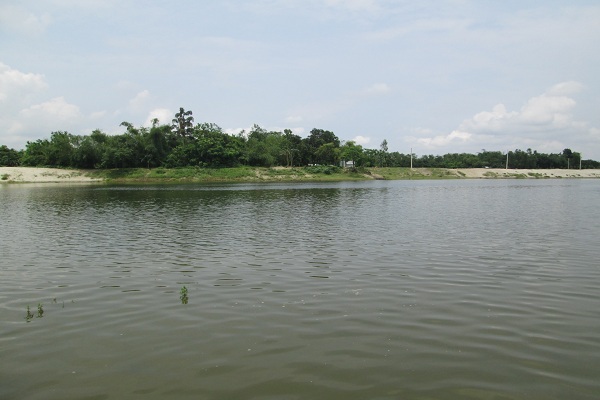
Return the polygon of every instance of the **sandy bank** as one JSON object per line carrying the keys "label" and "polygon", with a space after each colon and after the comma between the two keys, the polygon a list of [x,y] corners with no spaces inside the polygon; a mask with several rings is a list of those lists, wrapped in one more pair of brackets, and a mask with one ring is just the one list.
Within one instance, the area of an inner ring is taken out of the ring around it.
{"label": "sandy bank", "polygon": [[600,178],[600,170],[596,169],[585,169],[581,170],[575,169],[495,169],[473,168],[471,169],[464,169],[448,170],[451,171],[456,171],[458,175],[460,175],[466,178]]}
{"label": "sandy bank", "polygon": [[24,183],[57,183],[62,182],[66,183],[85,182],[96,182],[101,180],[95,178],[91,178],[86,175],[85,171],[66,169],[44,168],[22,167],[0,167],[0,183],[9,183],[13,182]]}
{"label": "sandy bank", "polygon": [[[425,179],[454,178],[489,179],[526,178],[534,179],[539,178],[600,178],[600,169],[577,170],[573,169],[568,170],[564,169],[485,169],[481,168],[465,169],[440,169],[414,168],[413,173]],[[0,167],[0,183],[86,183],[102,181],[102,179],[87,177],[87,171],[83,170],[27,167]],[[405,169],[403,173],[398,176],[391,176],[386,179],[411,179],[412,175]],[[377,175],[379,169],[373,168],[370,175],[364,175],[368,179],[383,179],[383,176]],[[302,176],[295,176],[294,180],[303,181]],[[304,180],[313,178],[312,175],[306,175]]]}

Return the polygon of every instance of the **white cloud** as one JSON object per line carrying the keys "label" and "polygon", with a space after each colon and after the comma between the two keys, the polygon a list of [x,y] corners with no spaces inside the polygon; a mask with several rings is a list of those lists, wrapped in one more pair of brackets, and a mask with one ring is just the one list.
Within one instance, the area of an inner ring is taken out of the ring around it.
{"label": "white cloud", "polygon": [[577,103],[570,95],[577,93],[584,87],[578,82],[569,81],[554,85],[541,95],[530,98],[518,111],[508,111],[503,104],[498,104],[490,111],[483,111],[476,114],[471,118],[464,120],[457,129],[446,135],[438,135],[410,139],[429,149],[451,148],[455,151],[470,151],[474,148],[488,148],[492,145],[499,149],[532,148],[539,151],[554,152],[559,151],[564,147],[588,147],[585,143],[589,143],[593,147],[597,147],[598,137],[594,138],[594,132],[598,133],[598,128],[590,127],[588,123],[574,119],[573,112]]}
{"label": "white cloud", "polygon": [[223,130],[226,133],[230,135],[236,136],[243,133],[247,138],[248,132],[252,131],[252,127],[246,127],[244,128],[227,128]]}
{"label": "white cloud", "polygon": [[23,120],[31,121],[36,124],[41,124],[46,127],[59,130],[64,129],[59,125],[63,124],[76,122],[82,118],[82,115],[77,106],[69,103],[62,97],[57,97],[48,101],[38,104],[32,106],[23,110],[19,114]]}
{"label": "white cloud", "polygon": [[81,124],[87,121],[94,124],[101,122],[107,114],[106,110],[93,112],[88,115],[83,115],[78,106],[67,101],[64,96],[57,96],[47,99],[46,94],[48,87],[44,75],[35,73],[25,73],[0,62],[0,133],[4,132],[1,143],[18,148],[22,147],[26,141],[48,136],[52,131],[65,130],[78,134],[82,131]]}
{"label": "white cloud", "polygon": [[363,146],[369,144],[372,138],[359,135],[353,138],[352,141],[359,145]]}
{"label": "white cloud", "polygon": [[7,65],[0,62],[0,102],[5,102],[13,105],[21,101],[30,94],[46,89],[47,85],[43,75],[31,73],[24,73],[12,68]]}
{"label": "white cloud", "polygon": [[542,126],[545,129],[552,129],[564,127],[570,124],[572,117],[570,112],[575,107],[576,103],[573,99],[565,96],[557,96],[543,95],[537,97],[531,98],[518,114],[518,118],[522,124]]}
{"label": "white cloud", "polygon": [[434,137],[417,139],[417,142],[427,148],[445,147],[456,142],[465,142],[469,140],[472,136],[470,133],[456,130],[447,135],[439,135]]}
{"label": "white cloud", "polygon": [[541,95],[530,98],[519,111],[507,111],[503,104],[496,105],[492,111],[484,111],[477,114],[470,119],[466,120],[461,124],[460,129],[470,132],[482,134],[489,133],[516,133],[546,132],[578,126],[579,122],[573,121],[572,111],[576,105],[575,100],[564,94],[578,92],[582,86],[576,82],[564,82],[554,86]]}
{"label": "white cloud", "polygon": [[160,125],[166,124],[170,124],[172,119],[175,114],[168,109],[164,108],[158,108],[151,111],[148,115],[147,119],[143,125],[146,126],[151,126],[154,118],[158,119]]}
{"label": "white cloud", "polygon": [[137,113],[145,111],[149,107],[149,102],[152,97],[149,90],[144,90],[138,93],[137,93],[135,97],[129,100],[129,107],[132,111]]}
{"label": "white cloud", "polygon": [[305,132],[306,134],[306,129],[303,127],[295,127],[291,128],[288,128],[292,130],[293,134],[300,136],[304,136]]}
{"label": "white cloud", "polygon": [[512,123],[511,121],[518,116],[518,112],[508,112],[503,104],[499,104],[493,107],[492,111],[483,111],[477,114],[467,121],[463,122],[462,127],[472,131],[485,132],[498,132],[506,128],[507,125]]}
{"label": "white cloud", "polygon": [[32,73],[25,73],[0,62],[0,132],[3,136],[2,143],[10,146],[21,147],[27,139],[21,136],[26,134],[31,138],[38,127],[43,127],[44,123],[49,122],[53,119],[60,120],[65,113],[66,109],[59,106],[61,99],[54,99],[47,102],[37,103],[48,87],[43,75]]}
{"label": "white cloud", "polygon": [[24,145],[26,141],[33,140],[43,137],[48,137],[51,132],[56,131],[69,131],[78,127],[81,122],[85,119],[80,111],[78,106],[69,103],[62,97],[56,97],[42,103],[31,105],[8,117],[3,114],[0,117],[0,129],[4,130],[2,142],[10,147],[19,148]]}
{"label": "white cloud", "polygon": [[546,93],[553,96],[565,96],[575,94],[580,92],[583,90],[583,86],[581,83],[574,81],[566,81],[568,82],[563,82],[555,85],[549,89]]}

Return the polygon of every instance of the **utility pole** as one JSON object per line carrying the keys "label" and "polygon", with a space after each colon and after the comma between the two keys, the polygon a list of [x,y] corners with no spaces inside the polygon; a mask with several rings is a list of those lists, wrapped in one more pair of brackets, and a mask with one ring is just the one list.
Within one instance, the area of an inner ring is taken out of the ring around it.
{"label": "utility pole", "polygon": [[409,155],[411,156],[410,161],[410,167],[412,171],[413,167],[413,156],[412,147],[410,150],[411,154]]}
{"label": "utility pole", "polygon": [[506,165],[505,169],[509,169],[508,168],[509,152],[507,151],[506,161]]}

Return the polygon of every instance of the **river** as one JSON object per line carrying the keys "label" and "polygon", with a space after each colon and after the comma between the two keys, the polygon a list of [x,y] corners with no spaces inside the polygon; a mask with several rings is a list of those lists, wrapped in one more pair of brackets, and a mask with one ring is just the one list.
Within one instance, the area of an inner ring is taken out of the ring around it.
{"label": "river", "polygon": [[549,180],[480,180],[382,181],[326,183],[121,186],[103,185],[0,185],[0,399],[443,399],[597,399],[600,393],[600,279],[598,239],[600,235],[600,180],[553,179]]}

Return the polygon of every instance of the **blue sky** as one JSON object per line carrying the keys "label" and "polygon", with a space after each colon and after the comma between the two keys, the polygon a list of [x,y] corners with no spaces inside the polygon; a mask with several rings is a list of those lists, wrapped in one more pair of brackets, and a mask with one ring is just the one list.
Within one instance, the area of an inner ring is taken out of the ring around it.
{"label": "blue sky", "polygon": [[153,117],[168,124],[180,106],[193,111],[196,122],[214,122],[227,132],[236,134],[257,124],[268,130],[291,129],[304,138],[314,128],[331,130],[342,140],[353,140],[367,148],[378,148],[385,138],[390,150],[421,155],[531,148],[543,152],[560,152],[566,147],[600,161],[600,3],[593,1],[521,1],[285,0],[158,1],[106,0],[0,0],[0,144],[22,149],[26,142],[49,137],[54,130],[86,135],[96,128],[110,134],[125,132],[121,121],[148,126]]}

